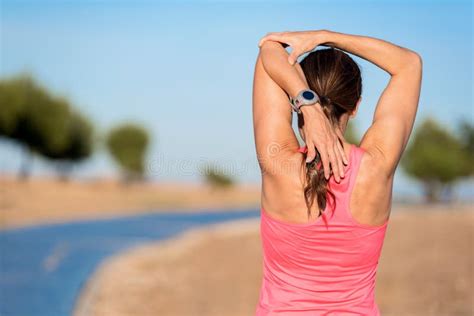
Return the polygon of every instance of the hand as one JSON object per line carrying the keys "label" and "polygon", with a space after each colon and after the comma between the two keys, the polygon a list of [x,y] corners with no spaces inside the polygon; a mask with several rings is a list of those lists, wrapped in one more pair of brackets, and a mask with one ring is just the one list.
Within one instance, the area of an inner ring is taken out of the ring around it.
{"label": "hand", "polygon": [[[336,181],[340,183],[340,178],[344,177],[343,163],[347,165],[348,161],[343,147],[339,141],[344,139],[341,130],[337,127],[333,127],[321,108],[320,103],[313,106],[305,106],[301,108],[304,120],[302,128],[306,145],[308,149],[306,162],[310,162],[314,160],[316,156],[316,148],[320,155],[326,179],[329,179],[331,167]],[[282,43],[292,47],[292,51],[288,58],[290,64],[295,64],[299,56],[314,49],[319,45],[327,42],[328,35],[328,31],[320,30],[322,31],[286,32],[268,34],[259,41],[259,48],[267,41],[273,41]]]}
{"label": "hand", "polygon": [[269,33],[261,39],[259,43],[259,47],[261,47],[265,41],[273,41],[282,43],[288,45],[292,48],[292,51],[288,58],[289,63],[294,66],[299,56],[307,52],[311,51],[319,45],[324,44],[327,31],[320,30],[322,31],[311,31],[289,32],[275,32]]}
{"label": "hand", "polygon": [[343,140],[344,138],[340,129],[332,126],[319,104],[318,102],[315,106],[305,106],[301,108],[303,116],[304,122],[301,128],[303,133],[304,139],[308,150],[306,162],[310,162],[314,160],[316,156],[316,148],[320,154],[326,180],[330,178],[330,168],[331,166],[336,182],[340,183],[340,178],[344,178],[344,171],[343,163],[347,165],[348,161],[343,147],[339,141],[339,139]]}

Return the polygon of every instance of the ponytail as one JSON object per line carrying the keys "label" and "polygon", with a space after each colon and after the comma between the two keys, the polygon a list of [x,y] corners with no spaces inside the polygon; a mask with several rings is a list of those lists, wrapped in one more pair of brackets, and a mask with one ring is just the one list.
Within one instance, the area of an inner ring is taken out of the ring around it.
{"label": "ponytail", "polygon": [[[300,63],[309,87],[318,94],[322,108],[331,125],[338,126],[341,117],[346,113],[352,112],[355,109],[362,92],[362,81],[360,69],[351,57],[343,51],[332,48],[318,49],[308,54]],[[335,196],[329,189],[328,182],[325,178],[319,151],[312,162],[305,164],[305,158],[302,162],[302,167],[306,169],[306,181],[304,189],[305,200],[308,210],[308,218],[311,218],[311,210],[316,199],[319,210],[319,215],[325,217],[324,211],[328,209],[327,204],[331,204],[333,211],[335,206]]]}
{"label": "ponytail", "polygon": [[[306,185],[304,188],[304,193],[307,210],[308,220],[311,216],[311,209],[316,198],[318,202],[319,216],[323,216],[323,213],[326,208],[326,206],[329,202],[327,198],[328,194],[332,199],[331,205],[335,207],[335,197],[328,187],[328,181],[325,177],[320,154],[318,151],[316,157],[313,161],[306,163]],[[328,106],[329,98],[320,95],[320,101],[323,110],[328,119],[332,118],[330,107]],[[307,159],[303,159],[304,164]]]}

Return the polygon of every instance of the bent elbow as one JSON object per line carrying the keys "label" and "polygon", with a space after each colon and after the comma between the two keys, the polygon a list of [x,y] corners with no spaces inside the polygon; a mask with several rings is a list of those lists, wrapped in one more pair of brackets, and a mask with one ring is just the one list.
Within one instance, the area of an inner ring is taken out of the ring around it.
{"label": "bent elbow", "polygon": [[421,55],[418,53],[414,51],[411,51],[412,59],[412,63],[416,64],[415,65],[421,69],[423,65],[423,61]]}
{"label": "bent elbow", "polygon": [[423,61],[421,55],[418,53],[414,51],[410,50],[408,50],[407,60],[406,65],[409,69],[414,70],[421,72],[422,70],[423,65]]}

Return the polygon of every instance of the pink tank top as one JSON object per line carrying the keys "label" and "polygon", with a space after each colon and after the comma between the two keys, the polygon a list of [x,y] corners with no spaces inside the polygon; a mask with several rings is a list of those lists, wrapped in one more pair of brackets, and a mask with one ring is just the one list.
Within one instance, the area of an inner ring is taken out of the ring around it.
{"label": "pink tank top", "polygon": [[[339,316],[354,315],[375,316],[380,314],[374,295],[377,268],[388,222],[378,226],[372,226],[359,223],[352,216],[349,209],[349,200],[364,150],[352,143],[348,164],[345,168],[345,176],[339,184],[331,176],[328,185],[335,196],[336,206],[333,213],[331,202],[319,218],[308,223],[291,223],[273,218],[262,207],[261,214],[260,230],[263,252],[263,278],[255,316],[272,315],[298,316],[305,315],[317,316],[324,315],[335,315]],[[307,147],[301,147],[299,151],[305,151]]]}

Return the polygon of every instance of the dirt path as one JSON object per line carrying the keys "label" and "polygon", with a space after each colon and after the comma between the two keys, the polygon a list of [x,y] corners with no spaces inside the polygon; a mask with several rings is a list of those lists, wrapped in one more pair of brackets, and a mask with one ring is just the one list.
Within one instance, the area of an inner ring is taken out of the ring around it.
{"label": "dirt path", "polygon": [[[156,315],[208,315],[253,315],[257,301],[261,278],[261,253],[258,220],[221,224],[204,230],[190,231],[175,239],[143,246],[109,259],[98,269],[81,298],[76,316],[91,315],[95,316]],[[473,315],[473,244],[474,212],[466,207],[451,209],[445,207],[408,209],[393,208],[379,267],[376,292],[377,301],[383,316],[419,316]]]}

